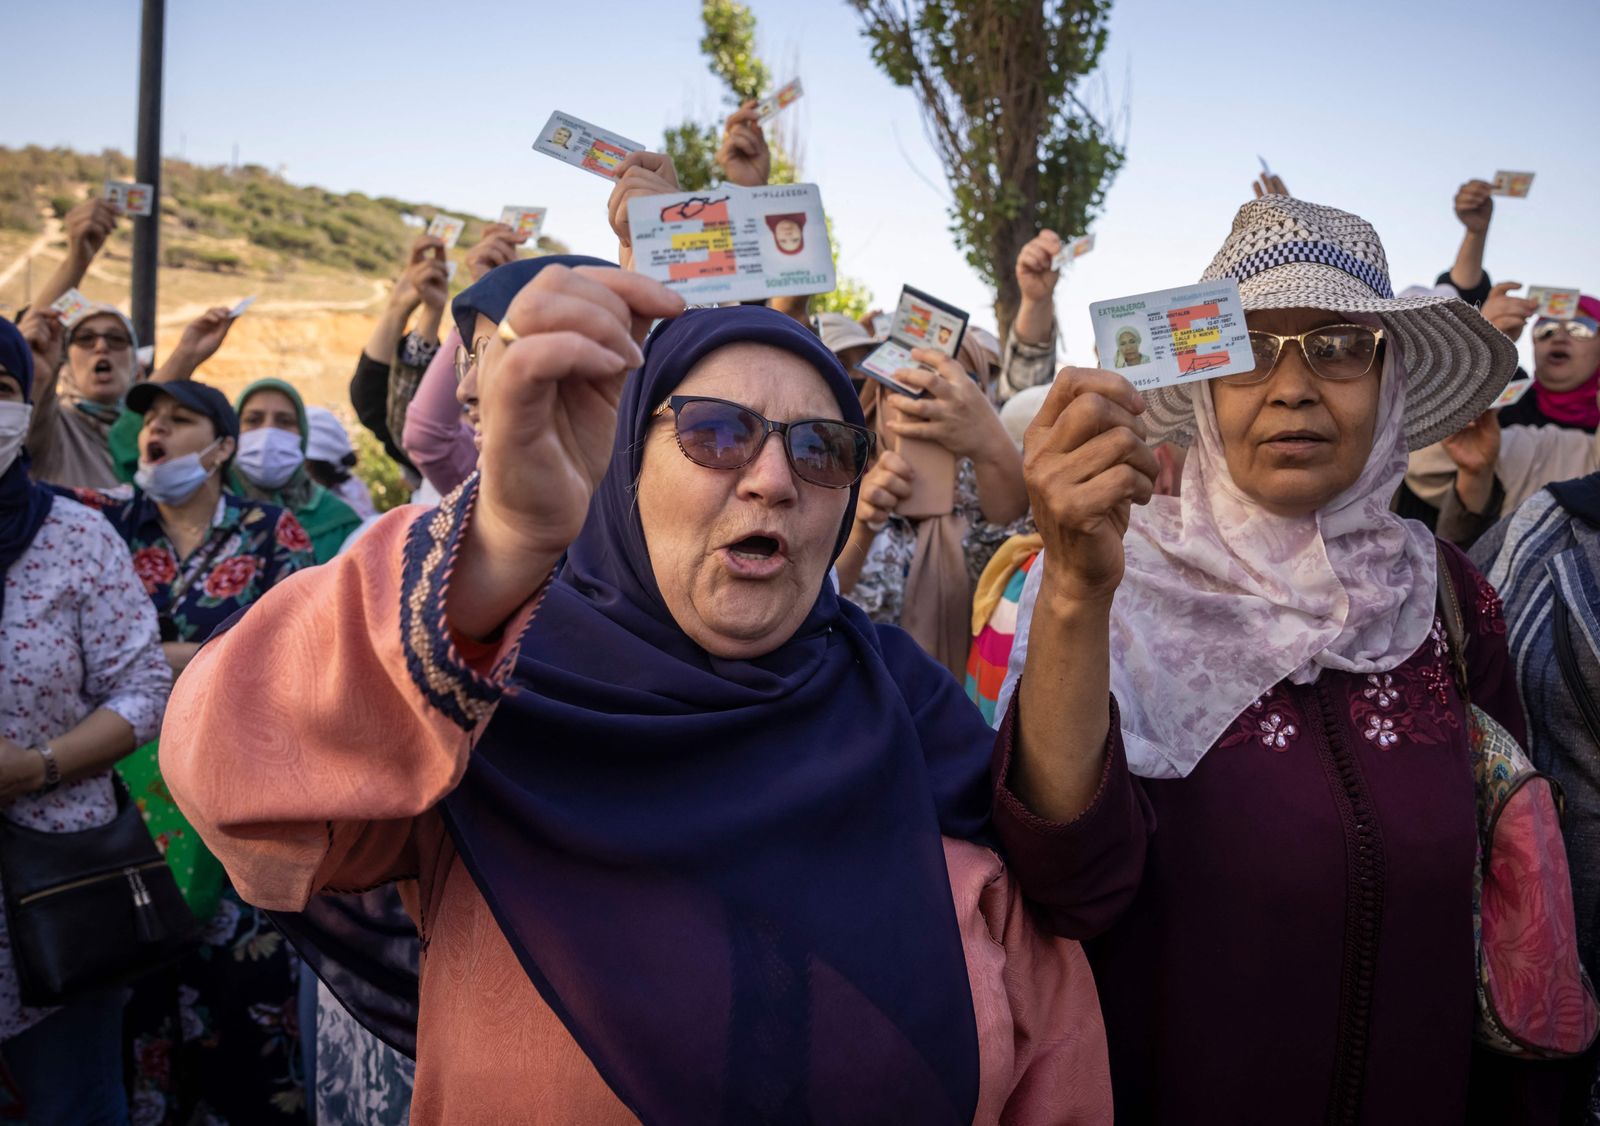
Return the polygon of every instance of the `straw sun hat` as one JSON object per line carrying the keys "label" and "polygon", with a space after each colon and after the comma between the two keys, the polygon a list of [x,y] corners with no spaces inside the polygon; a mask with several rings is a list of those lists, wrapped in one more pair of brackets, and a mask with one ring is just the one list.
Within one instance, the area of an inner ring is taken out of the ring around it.
{"label": "straw sun hat", "polygon": [[[1245,312],[1287,308],[1316,308],[1344,314],[1374,314],[1381,320],[1389,346],[1398,346],[1407,373],[1405,427],[1408,448],[1416,450],[1453,434],[1482,413],[1502,391],[1518,364],[1515,345],[1472,307],[1454,296],[1394,298],[1384,251],[1374,227],[1356,215],[1286,196],[1271,195],[1246,203],[1236,215],[1231,233],[1200,280],[1237,279]],[[1192,440],[1194,423],[1190,384],[1144,391],[1151,442],[1170,440],[1187,446]]]}

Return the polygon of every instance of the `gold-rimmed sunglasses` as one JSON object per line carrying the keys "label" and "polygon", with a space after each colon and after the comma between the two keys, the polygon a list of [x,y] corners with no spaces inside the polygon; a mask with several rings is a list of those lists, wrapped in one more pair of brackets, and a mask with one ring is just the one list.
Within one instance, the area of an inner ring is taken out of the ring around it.
{"label": "gold-rimmed sunglasses", "polygon": [[1218,381],[1231,386],[1245,386],[1264,382],[1276,367],[1288,342],[1295,342],[1312,373],[1323,379],[1336,382],[1359,379],[1370,372],[1377,361],[1384,336],[1383,330],[1356,324],[1337,324],[1317,328],[1298,334],[1281,335],[1257,330],[1248,332],[1255,359],[1255,367],[1250,371],[1220,377]]}

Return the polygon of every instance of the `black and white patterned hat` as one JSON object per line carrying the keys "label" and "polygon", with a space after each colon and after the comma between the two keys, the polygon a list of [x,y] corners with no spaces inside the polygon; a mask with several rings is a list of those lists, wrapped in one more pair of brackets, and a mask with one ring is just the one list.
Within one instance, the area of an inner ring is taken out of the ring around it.
{"label": "black and white patterned hat", "polygon": [[[1484,411],[1506,385],[1518,365],[1515,345],[1473,308],[1455,296],[1394,297],[1384,250],[1372,225],[1353,214],[1286,196],[1271,195],[1246,203],[1236,215],[1230,235],[1200,280],[1237,279],[1245,311],[1290,308],[1317,308],[1345,314],[1376,314],[1389,341],[1403,355],[1407,376],[1405,431],[1409,448],[1416,450],[1453,434]],[[1189,384],[1145,391],[1150,441],[1168,440],[1187,445],[1192,441],[1194,422]]]}

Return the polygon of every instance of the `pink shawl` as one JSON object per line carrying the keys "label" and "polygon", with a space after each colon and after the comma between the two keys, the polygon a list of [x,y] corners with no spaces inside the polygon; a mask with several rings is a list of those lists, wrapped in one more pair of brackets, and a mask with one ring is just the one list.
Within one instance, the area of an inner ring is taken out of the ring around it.
{"label": "pink shawl", "polygon": [[1428,636],[1434,617],[1436,557],[1433,537],[1423,525],[1394,516],[1388,504],[1407,467],[1404,431],[1405,374],[1396,349],[1388,348],[1372,451],[1357,483],[1312,516],[1276,517],[1245,497],[1229,476],[1208,383],[1191,385],[1198,435],[1185,466],[1180,497],[1158,497],[1133,513],[1126,544],[1126,574],[1114,600],[1111,629],[1112,687],[1119,702],[1128,763],[1135,774],[1148,777],[1186,777],[1236,717],[1277,682],[1313,683],[1324,668],[1364,674],[1391,670],[1410,656]]}

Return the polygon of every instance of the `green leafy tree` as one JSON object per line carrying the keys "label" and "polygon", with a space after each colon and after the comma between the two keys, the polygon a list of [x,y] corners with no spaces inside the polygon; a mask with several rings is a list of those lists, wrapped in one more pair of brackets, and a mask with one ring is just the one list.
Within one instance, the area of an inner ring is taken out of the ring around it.
{"label": "green leafy tree", "polygon": [[[756,52],[756,17],[749,7],[735,0],[702,0],[703,35],[699,45],[711,71],[724,85],[730,109],[766,95],[772,88],[771,70]],[[671,158],[684,191],[701,191],[723,180],[715,158],[722,136],[721,122],[704,124],[690,119],[665,131],[663,151]],[[832,238],[830,221],[830,238],[838,286],[835,291],[811,299],[811,310],[842,312],[858,318],[872,309],[872,294],[864,284],[838,272],[838,242]],[[767,137],[771,159],[770,184],[793,183],[799,179],[799,166],[776,136]]]}
{"label": "green leafy tree", "polygon": [[951,228],[969,263],[997,290],[995,310],[1002,332],[1009,332],[1020,298],[1013,268],[1018,251],[1042,228],[1052,228],[1066,239],[1085,233],[1125,155],[1120,143],[1086,108],[1076,92],[1083,79],[1095,70],[1104,47],[1111,0],[849,0],[860,16],[873,60],[895,84],[912,88],[921,104],[924,121],[952,189]]}

